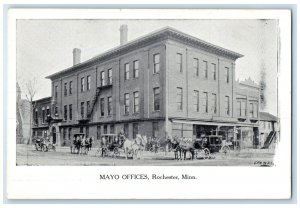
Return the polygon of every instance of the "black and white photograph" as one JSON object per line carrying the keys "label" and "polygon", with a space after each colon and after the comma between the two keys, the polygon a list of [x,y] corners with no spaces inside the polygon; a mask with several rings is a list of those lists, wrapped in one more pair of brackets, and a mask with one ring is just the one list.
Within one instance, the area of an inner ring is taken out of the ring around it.
{"label": "black and white photograph", "polygon": [[[14,198],[99,198],[103,199],[114,198],[155,198],[188,199],[203,198],[207,199],[286,198],[290,197],[291,123],[291,108],[290,15],[289,11],[243,10],[228,11],[222,10],[103,10],[47,10],[38,12],[24,9],[11,14],[10,29],[14,43],[8,46],[12,58],[10,67],[15,67],[15,73],[10,72],[15,81],[10,91],[12,96],[10,104],[17,107],[10,115],[15,117],[9,123],[12,137],[8,143],[9,151],[10,196]],[[193,184],[202,186],[205,191],[176,192],[177,183],[184,190]],[[137,188],[129,192],[114,188],[122,184],[122,188],[132,185]],[[21,191],[30,184],[34,184],[30,192]],[[50,186],[45,192],[39,192],[39,188]],[[147,191],[139,193],[140,188]]]}
{"label": "black and white photograph", "polygon": [[163,165],[262,166],[272,166],[276,148],[280,141],[280,118],[278,114],[277,85],[278,61],[278,20],[253,19],[255,20],[17,20],[17,165]]}

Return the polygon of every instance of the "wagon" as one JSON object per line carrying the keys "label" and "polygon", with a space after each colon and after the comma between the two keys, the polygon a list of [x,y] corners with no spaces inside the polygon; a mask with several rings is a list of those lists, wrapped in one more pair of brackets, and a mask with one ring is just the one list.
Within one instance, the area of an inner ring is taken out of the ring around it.
{"label": "wagon", "polygon": [[56,151],[56,146],[52,143],[48,137],[37,137],[33,139],[35,148],[37,151],[41,151],[46,152],[52,149],[54,151]]}
{"label": "wagon", "polygon": [[225,138],[221,135],[210,135],[207,137],[208,141],[208,148],[212,154],[218,152],[223,154],[223,156],[228,156],[230,152],[230,147],[228,147],[232,144],[229,142],[228,143],[225,136]]}
{"label": "wagon", "polygon": [[116,134],[102,134],[101,137],[101,144],[98,148],[96,152],[96,156],[100,156],[105,157],[111,155],[112,155],[115,157],[119,157],[120,155],[120,151],[123,145],[124,141],[124,139],[122,139]]}

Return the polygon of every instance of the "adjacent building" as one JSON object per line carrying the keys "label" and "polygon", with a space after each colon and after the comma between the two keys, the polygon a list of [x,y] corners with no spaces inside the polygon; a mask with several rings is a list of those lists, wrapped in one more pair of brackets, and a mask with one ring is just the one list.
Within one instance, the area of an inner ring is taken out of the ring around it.
{"label": "adjacent building", "polygon": [[164,28],[127,43],[127,25],[122,25],[120,29],[120,39],[121,45],[84,62],[80,62],[81,50],[76,47],[73,51],[73,66],[46,77],[52,81],[52,92],[51,97],[38,100],[34,111],[35,123],[34,131],[37,135],[43,130],[45,134],[50,135],[58,145],[69,145],[73,134],[81,132],[100,140],[101,134],[117,133],[123,128],[128,138],[133,138],[138,134],[154,137],[165,138],[174,136],[187,137],[198,137],[221,132],[244,147],[252,147],[259,144],[259,101],[260,95],[259,86],[253,82],[250,78],[244,81],[237,81],[235,76],[236,60],[243,55],[204,41],[169,27]]}

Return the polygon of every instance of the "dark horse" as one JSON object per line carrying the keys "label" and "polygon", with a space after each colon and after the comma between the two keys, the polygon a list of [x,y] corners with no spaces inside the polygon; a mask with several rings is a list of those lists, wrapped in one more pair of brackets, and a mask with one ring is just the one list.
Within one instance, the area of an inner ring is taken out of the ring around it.
{"label": "dark horse", "polygon": [[186,153],[189,152],[191,153],[191,159],[193,160],[195,155],[195,151],[194,142],[192,139],[188,139],[175,137],[171,142],[172,148],[175,154],[175,159],[181,160],[182,158],[182,152],[183,154],[183,159],[186,160]]}

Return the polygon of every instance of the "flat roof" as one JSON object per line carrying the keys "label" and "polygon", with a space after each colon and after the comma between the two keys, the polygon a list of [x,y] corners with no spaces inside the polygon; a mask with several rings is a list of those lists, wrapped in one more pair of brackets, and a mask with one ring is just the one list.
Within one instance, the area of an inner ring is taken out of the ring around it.
{"label": "flat roof", "polygon": [[189,45],[200,48],[206,51],[235,60],[244,56],[238,53],[207,42],[195,37],[182,32],[171,27],[165,27],[155,31],[144,36],[142,36],[134,40],[130,41],[123,45],[118,46],[107,51],[83,62],[70,67],[48,76],[46,78],[50,79],[54,79],[59,76],[65,74],[82,67],[87,67],[99,61],[107,59],[112,57],[117,56],[125,52],[129,49],[133,47],[140,46],[147,42],[152,41],[158,38],[170,39],[183,42]]}

